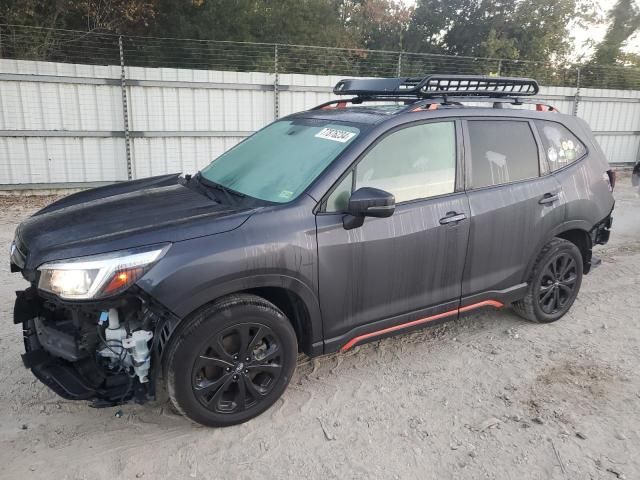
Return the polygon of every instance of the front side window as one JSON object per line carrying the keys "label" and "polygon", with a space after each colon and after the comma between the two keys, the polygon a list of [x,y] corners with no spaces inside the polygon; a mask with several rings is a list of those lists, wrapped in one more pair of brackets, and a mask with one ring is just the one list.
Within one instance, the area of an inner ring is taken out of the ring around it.
{"label": "front side window", "polygon": [[349,199],[352,192],[352,182],[353,172],[350,172],[337,186],[329,196],[326,203],[326,212],[341,212],[346,211]]}
{"label": "front side window", "polygon": [[551,172],[557,170],[575,161],[584,156],[586,152],[586,148],[582,142],[565,127],[559,123],[548,121],[536,120],[535,123],[540,134]]}
{"label": "front side window", "polygon": [[470,155],[467,155],[467,166],[472,189],[501,184],[538,177],[540,173],[538,149],[532,132],[528,122],[518,121],[471,120],[467,122],[470,142]]}
{"label": "front side window", "polygon": [[359,134],[360,130],[352,125],[305,119],[295,119],[276,122],[259,131],[219,157],[201,171],[202,178],[239,193],[270,202],[285,203],[297,198],[320,174]]}
{"label": "front side window", "polygon": [[366,187],[373,187],[392,193],[397,203],[451,193],[455,190],[456,152],[454,122],[439,122],[416,125],[391,133],[374,146],[358,164],[356,170],[355,189]]}
{"label": "front side window", "polygon": [[[456,153],[455,126],[453,122],[436,122],[408,127],[392,133],[385,137],[371,149],[357,165],[355,169],[355,188],[370,187],[381,189],[393,194],[397,203],[451,193],[455,191]],[[350,172],[327,198],[326,211],[331,212],[345,211],[351,191],[354,172]]]}

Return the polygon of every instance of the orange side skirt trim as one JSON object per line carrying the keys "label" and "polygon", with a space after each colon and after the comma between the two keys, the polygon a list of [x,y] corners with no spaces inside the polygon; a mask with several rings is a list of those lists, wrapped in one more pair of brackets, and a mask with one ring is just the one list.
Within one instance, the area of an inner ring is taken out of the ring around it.
{"label": "orange side skirt trim", "polygon": [[495,300],[487,300],[456,309],[455,309],[431,316],[390,327],[355,337],[345,344],[340,350],[343,353],[361,341],[414,326],[431,322],[439,319],[444,318],[486,306],[501,308],[505,305],[503,303]]}

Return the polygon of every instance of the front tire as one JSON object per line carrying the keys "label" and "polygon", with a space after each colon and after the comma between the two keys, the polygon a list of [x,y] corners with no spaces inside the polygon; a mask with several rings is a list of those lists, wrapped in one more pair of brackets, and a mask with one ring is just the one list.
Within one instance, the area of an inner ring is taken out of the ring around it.
{"label": "front tire", "polygon": [[284,392],[294,372],[297,358],[297,344],[295,332],[287,317],[274,304],[254,295],[240,294],[223,298],[200,310],[181,325],[168,350],[166,363],[168,395],[175,408],[190,419],[205,426],[222,427],[243,423],[267,410]]}
{"label": "front tire", "polygon": [[581,253],[575,244],[561,238],[555,238],[543,248],[536,260],[531,277],[529,278],[526,296],[513,304],[514,311],[528,320],[541,323],[548,323],[556,321],[566,314],[575,300],[580,289],[583,272],[583,261]]}

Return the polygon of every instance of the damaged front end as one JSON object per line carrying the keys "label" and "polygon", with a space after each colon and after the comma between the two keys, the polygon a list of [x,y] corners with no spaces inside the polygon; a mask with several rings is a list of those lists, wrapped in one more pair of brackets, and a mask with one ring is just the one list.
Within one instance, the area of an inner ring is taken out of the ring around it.
{"label": "damaged front end", "polygon": [[168,245],[152,246],[46,263],[35,269],[25,268],[23,249],[14,244],[11,260],[13,271],[20,271],[31,287],[17,293],[14,311],[14,323],[23,325],[25,352],[22,357],[24,364],[41,381],[62,397],[75,400],[92,400],[95,407],[118,405],[133,399],[140,403],[155,397],[155,384],[163,348],[179,319],[134,284],[167,252]]}
{"label": "damaged front end", "polygon": [[25,367],[29,368],[37,378],[63,398],[75,400],[93,400],[93,407],[103,407],[117,405],[133,399],[139,403],[155,398],[156,377],[160,372],[160,359],[166,343],[178,320],[168,311],[143,296],[142,292],[129,292],[125,295],[107,301],[74,303],[64,302],[31,288],[18,292],[14,309],[14,323],[23,325],[25,352],[22,356]]}

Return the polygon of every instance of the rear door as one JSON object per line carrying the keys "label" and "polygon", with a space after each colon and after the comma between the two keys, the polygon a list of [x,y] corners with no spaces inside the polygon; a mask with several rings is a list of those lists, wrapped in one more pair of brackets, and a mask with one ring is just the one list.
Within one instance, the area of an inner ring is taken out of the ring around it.
{"label": "rear door", "polygon": [[[373,145],[333,189],[317,217],[319,292],[327,350],[338,348],[355,335],[406,322],[412,313],[418,318],[458,308],[469,226],[469,207],[460,179],[456,181],[459,148],[455,121],[439,121],[403,127],[387,134]],[[346,231],[343,225],[343,216],[351,192],[362,187],[374,187],[393,193],[396,199],[396,211],[389,218],[366,218],[361,227]],[[459,221],[447,221],[453,215],[458,215]]]}
{"label": "rear door", "polygon": [[531,122],[525,119],[485,118],[481,119],[467,119],[463,124],[465,136],[465,179],[471,214],[469,244],[462,286],[463,305],[495,297],[499,300],[511,290],[522,284],[527,267],[553,229],[565,220],[565,203],[560,184],[553,176],[549,175],[546,160],[541,153],[536,131]]}

